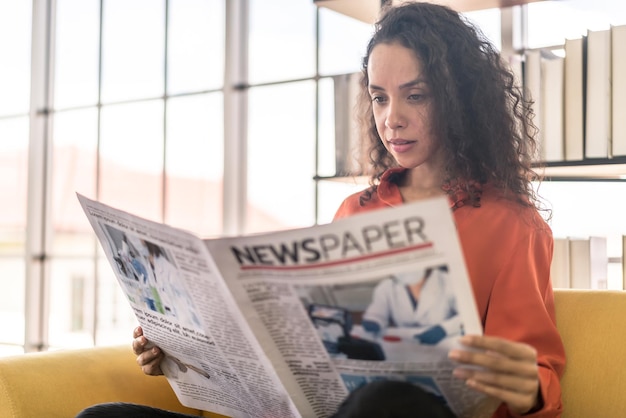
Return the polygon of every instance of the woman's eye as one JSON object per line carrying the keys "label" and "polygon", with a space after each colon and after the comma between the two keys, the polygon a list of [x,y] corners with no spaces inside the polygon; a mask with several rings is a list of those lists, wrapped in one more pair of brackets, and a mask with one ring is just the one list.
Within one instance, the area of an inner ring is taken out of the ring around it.
{"label": "woman's eye", "polygon": [[372,102],[379,103],[383,103],[385,100],[386,99],[382,96],[372,96]]}
{"label": "woman's eye", "polygon": [[425,95],[423,94],[412,94],[409,96],[409,100],[415,101],[419,101],[424,99]]}

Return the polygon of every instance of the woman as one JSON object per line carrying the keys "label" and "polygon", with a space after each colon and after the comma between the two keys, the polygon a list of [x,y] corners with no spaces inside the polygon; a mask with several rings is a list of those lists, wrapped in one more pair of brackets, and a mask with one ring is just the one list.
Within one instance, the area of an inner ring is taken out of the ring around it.
{"label": "woman", "polygon": [[[448,8],[422,3],[409,3],[390,9],[378,22],[364,59],[362,85],[364,97],[363,125],[370,142],[370,155],[374,169],[370,188],[347,198],[337,211],[336,219],[367,211],[444,194],[448,196],[466,261],[485,335],[463,337],[461,341],[469,347],[482,350],[452,350],[449,356],[460,363],[454,374],[469,386],[503,402],[494,417],[507,417],[525,414],[544,417],[558,417],[562,410],[559,381],[565,362],[563,346],[555,324],[552,287],[549,277],[553,243],[551,230],[538,212],[539,203],[529,182],[533,175],[530,164],[536,148],[530,105],[515,86],[513,76],[502,61],[497,50],[473,27]],[[465,366],[483,366],[483,370]]]}
{"label": "woman", "polygon": [[[453,374],[469,386],[494,398],[501,403],[493,417],[501,418],[525,415],[536,417],[558,417],[562,411],[559,380],[565,364],[563,345],[555,325],[552,288],[549,276],[553,242],[551,231],[538,212],[539,204],[529,182],[533,174],[530,164],[536,147],[531,107],[514,84],[514,77],[502,62],[498,52],[477,30],[449,8],[425,3],[408,3],[388,9],[378,23],[363,60],[363,124],[370,142],[370,155],[374,170],[370,188],[347,198],[337,211],[336,218],[440,195],[447,195],[453,212],[484,331],[484,336],[466,335],[460,339],[468,350],[452,350],[448,356],[460,364]],[[133,347],[145,374],[161,374],[160,363],[163,355],[158,348],[149,348],[140,328],[134,334]],[[342,412],[338,417],[359,416]],[[355,397],[349,397],[346,403],[355,402]],[[416,408],[414,416],[421,416]]]}

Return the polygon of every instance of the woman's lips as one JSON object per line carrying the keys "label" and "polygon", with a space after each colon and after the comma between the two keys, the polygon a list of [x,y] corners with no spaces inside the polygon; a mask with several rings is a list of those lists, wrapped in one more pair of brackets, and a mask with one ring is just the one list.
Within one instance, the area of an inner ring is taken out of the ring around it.
{"label": "woman's lips", "polygon": [[392,151],[396,153],[404,153],[410,150],[416,143],[416,141],[412,141],[399,139],[392,139],[394,140],[389,140],[388,142]]}

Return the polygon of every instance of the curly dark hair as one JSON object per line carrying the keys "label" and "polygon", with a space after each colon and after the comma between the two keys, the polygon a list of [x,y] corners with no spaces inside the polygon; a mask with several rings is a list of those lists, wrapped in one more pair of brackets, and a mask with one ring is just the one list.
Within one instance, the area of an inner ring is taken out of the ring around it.
{"label": "curly dark hair", "polygon": [[468,192],[470,204],[479,205],[480,191],[476,185],[491,184],[522,204],[539,207],[538,199],[530,182],[538,179],[531,166],[538,148],[535,138],[537,129],[533,122],[532,102],[525,98],[509,67],[502,59],[499,52],[478,29],[461,15],[448,7],[426,3],[411,2],[386,8],[378,21],[362,62],[361,92],[359,116],[365,140],[369,141],[368,154],[373,169],[369,187],[360,198],[362,204],[371,198],[384,171],[398,165],[385,148],[377,131],[368,90],[368,63],[371,52],[379,44],[397,43],[413,51],[422,63],[433,99],[432,132],[440,142],[445,156],[445,177],[447,182],[454,185],[449,192],[459,188]]}

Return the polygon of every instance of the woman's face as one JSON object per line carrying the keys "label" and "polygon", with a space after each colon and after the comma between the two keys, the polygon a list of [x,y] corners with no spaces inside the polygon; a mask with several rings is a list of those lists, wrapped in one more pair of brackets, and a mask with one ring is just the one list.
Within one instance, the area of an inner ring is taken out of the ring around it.
{"label": "woman's face", "polygon": [[433,170],[438,170],[440,166],[439,143],[432,133],[431,128],[432,103],[433,99],[421,62],[411,50],[397,43],[386,44],[382,43],[374,47],[370,55],[367,68],[369,81],[368,89],[372,103],[373,113],[378,133],[384,145],[400,166],[411,169],[420,166]]}

